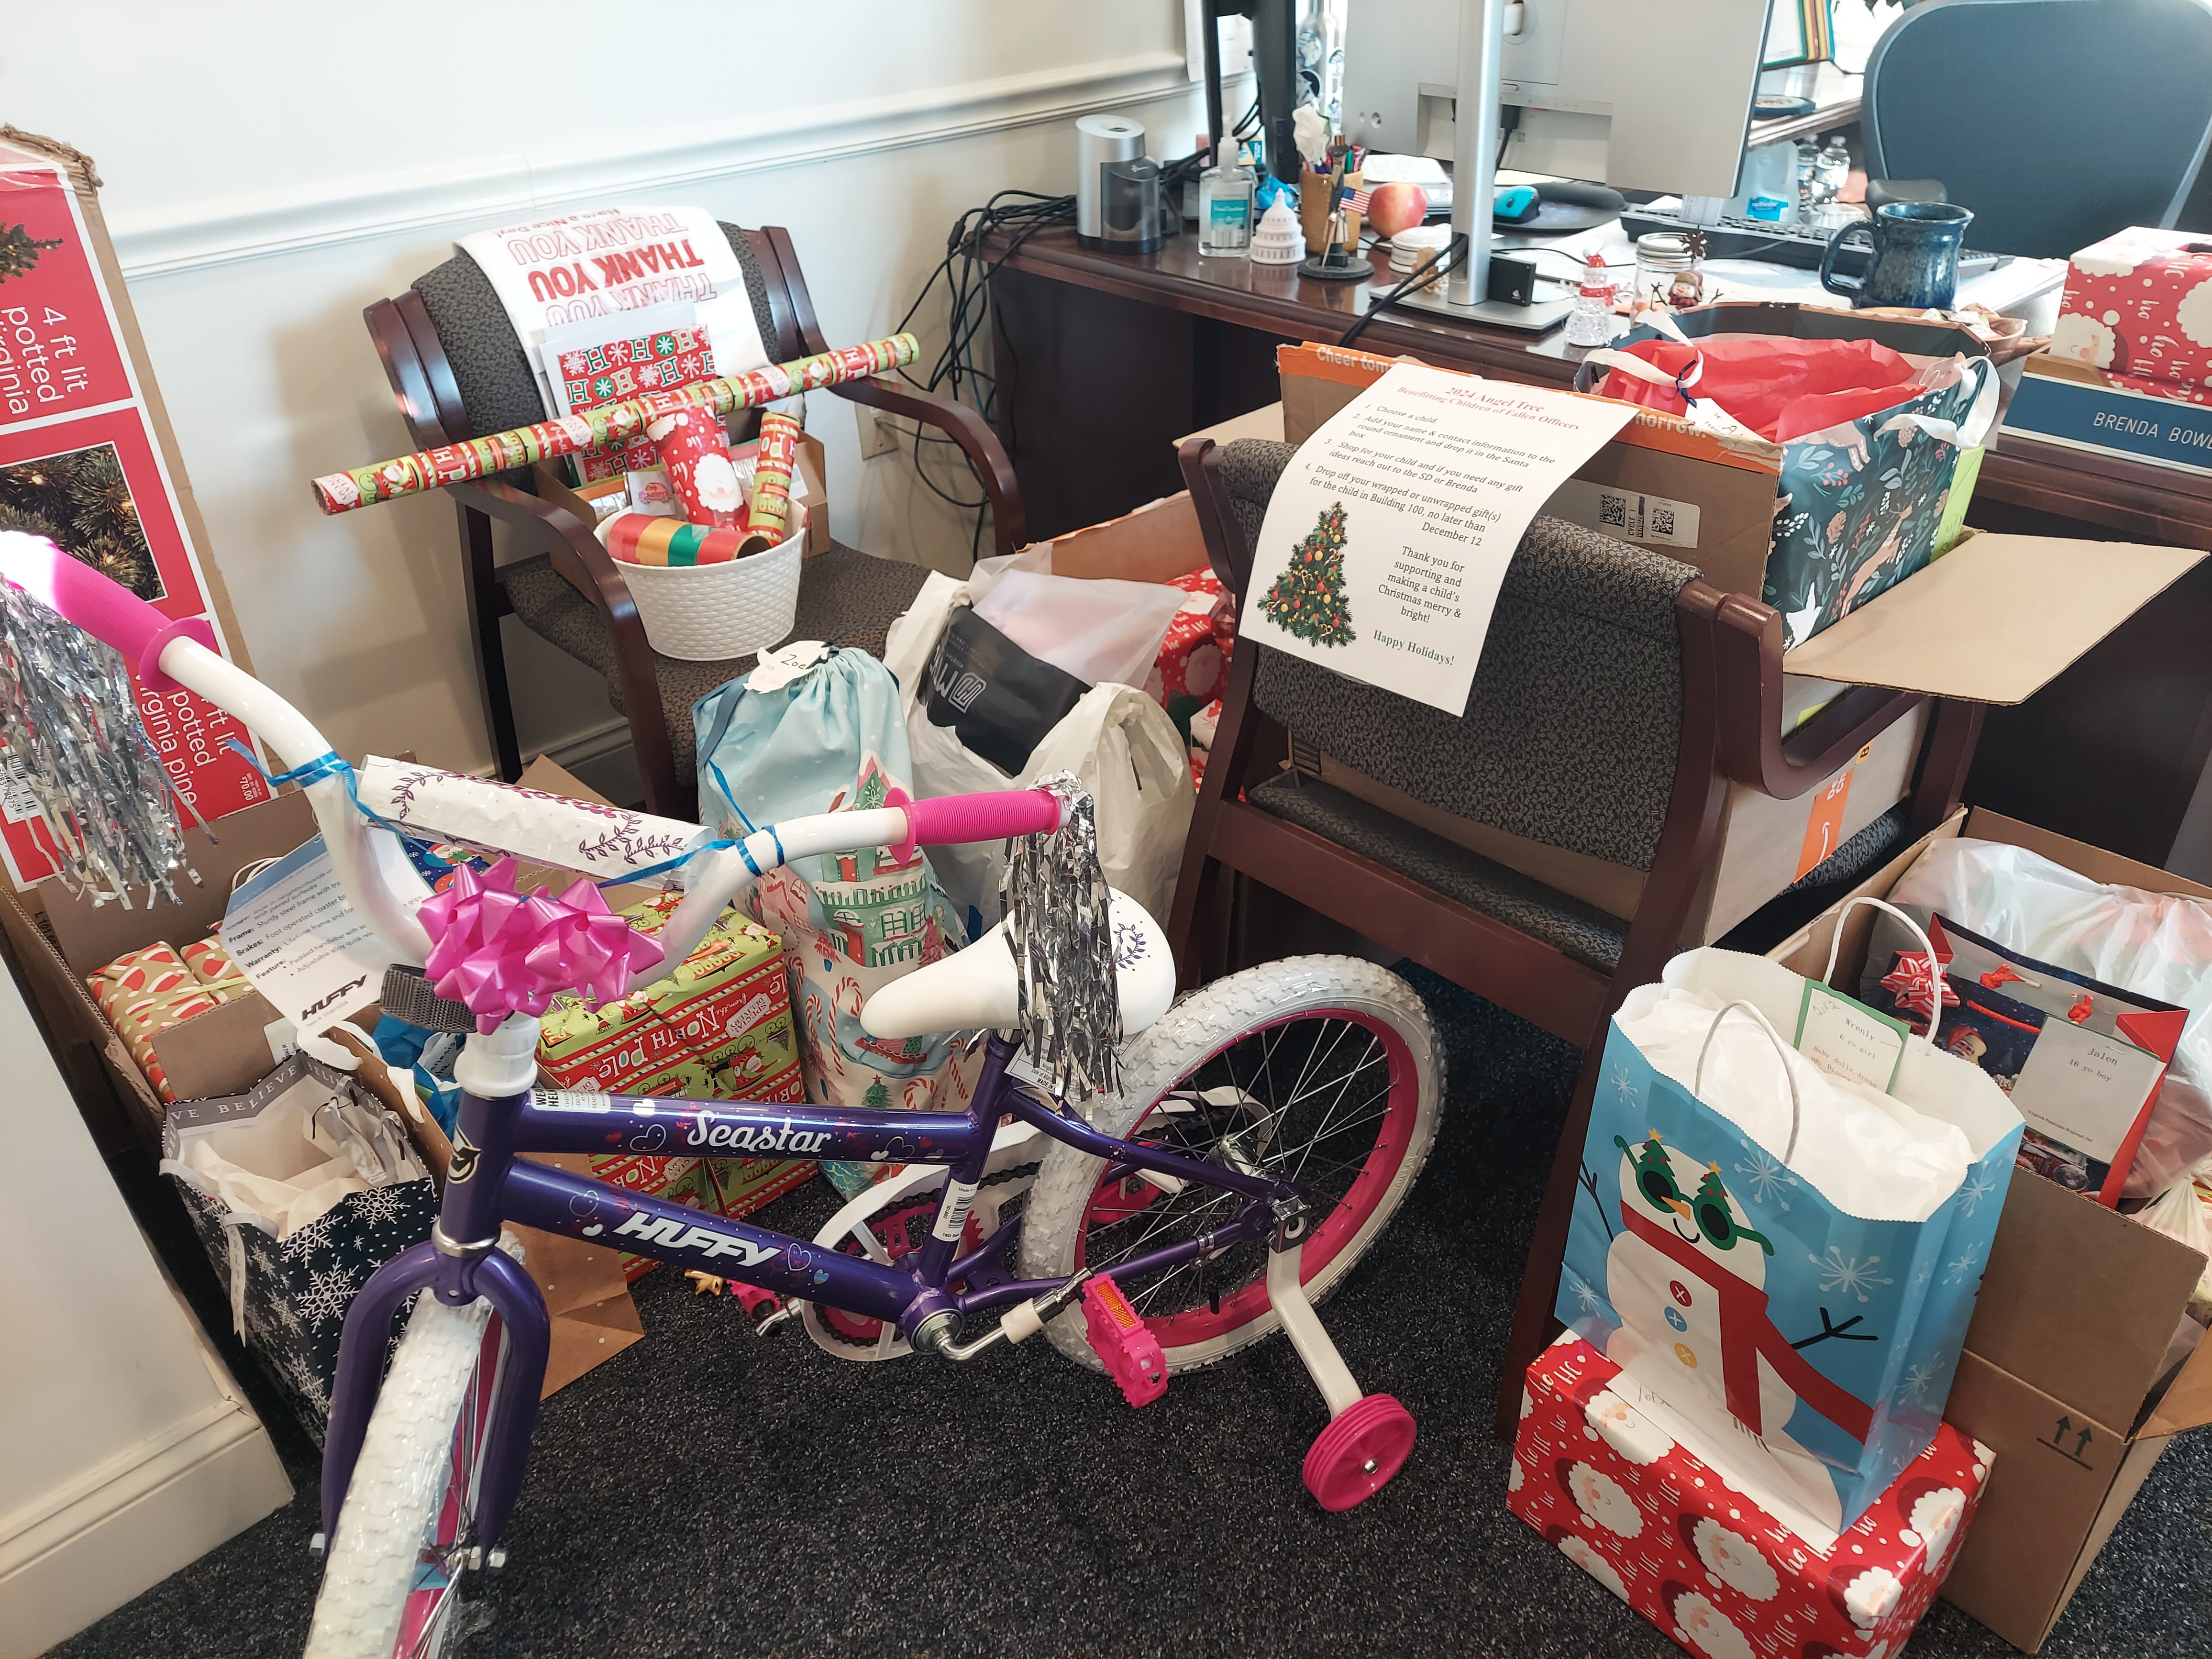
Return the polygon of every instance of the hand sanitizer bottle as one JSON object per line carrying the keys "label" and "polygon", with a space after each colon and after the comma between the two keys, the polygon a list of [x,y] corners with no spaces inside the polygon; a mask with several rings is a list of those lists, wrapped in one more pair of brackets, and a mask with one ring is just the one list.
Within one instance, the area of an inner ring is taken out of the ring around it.
{"label": "hand sanitizer bottle", "polygon": [[1202,257],[1249,258],[1256,180],[1253,171],[1236,159],[1233,149],[1230,161],[1210,167],[1201,175],[1199,186],[1199,252]]}

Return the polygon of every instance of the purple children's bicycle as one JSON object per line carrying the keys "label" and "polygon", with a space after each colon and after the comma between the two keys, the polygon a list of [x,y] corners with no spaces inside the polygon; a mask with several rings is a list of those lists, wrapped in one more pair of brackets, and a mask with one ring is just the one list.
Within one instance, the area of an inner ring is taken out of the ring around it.
{"label": "purple children's bicycle", "polygon": [[[1359,959],[1305,957],[1243,971],[1178,1000],[1164,937],[1149,915],[1099,878],[1087,800],[1071,784],[810,816],[723,841],[704,827],[619,813],[633,847],[671,848],[684,895],[653,950],[608,913],[587,880],[557,896],[503,888],[504,865],[431,898],[378,846],[394,817],[487,848],[599,874],[583,848],[609,846],[609,811],[372,759],[355,773],[300,714],[178,624],[42,542],[0,536],[0,574],[119,651],[149,687],[185,686],[239,718],[295,766],[349,902],[387,950],[386,1009],[468,1036],[454,1073],[463,1092],[440,1216],[430,1237],[378,1271],[350,1306],[328,1432],[321,1497],[325,1567],[307,1650],[313,1659],[379,1659],[441,1651],[465,1574],[502,1560],[499,1542],[522,1480],[548,1349],[549,1318],[503,1223],[597,1241],[729,1280],[765,1333],[796,1322],[839,1357],[969,1362],[1038,1334],[1143,1404],[1182,1372],[1285,1329],[1333,1413],[1304,1462],[1304,1481],[1323,1508],[1348,1509],[1389,1481],[1412,1449],[1413,1419],[1389,1395],[1362,1395],[1314,1313],[1403,1202],[1435,1139],[1442,1061],[1419,998],[1395,975]],[[986,1047],[976,1088],[963,1112],[874,1110],[548,1091],[538,1087],[538,1016],[552,992],[626,995],[686,955],[748,884],[776,867],[843,851],[1011,838],[1008,919],[980,941],[879,991],[860,1017],[881,1040],[962,1030]],[[741,1154],[763,1151],[901,1166],[806,1241],[519,1159],[522,1152]],[[386,1370],[388,1332],[404,1311],[404,1330]]]}

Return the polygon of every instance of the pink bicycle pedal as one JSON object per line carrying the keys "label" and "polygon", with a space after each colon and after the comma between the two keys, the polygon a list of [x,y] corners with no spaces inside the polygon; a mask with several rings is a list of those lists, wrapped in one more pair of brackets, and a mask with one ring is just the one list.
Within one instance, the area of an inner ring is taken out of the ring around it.
{"label": "pink bicycle pedal", "polygon": [[1132,1407],[1142,1407],[1166,1391],[1168,1377],[1162,1348],[1110,1276],[1101,1273],[1086,1281],[1082,1292],[1088,1340]]}
{"label": "pink bicycle pedal", "polygon": [[781,1305],[781,1299],[777,1292],[731,1279],[728,1287],[748,1317],[757,1323],[778,1311]]}

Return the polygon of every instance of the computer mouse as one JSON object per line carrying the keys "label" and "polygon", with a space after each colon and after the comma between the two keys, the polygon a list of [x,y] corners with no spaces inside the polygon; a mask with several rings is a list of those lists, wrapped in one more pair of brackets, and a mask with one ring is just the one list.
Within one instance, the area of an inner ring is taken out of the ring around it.
{"label": "computer mouse", "polygon": [[1542,199],[1537,188],[1525,185],[1504,187],[1497,190],[1493,200],[1492,217],[1494,221],[1520,224],[1534,216],[1540,210]]}
{"label": "computer mouse", "polygon": [[1537,187],[1540,201],[1593,208],[1612,214],[1619,214],[1626,205],[1625,198],[1619,191],[1601,185],[1573,180],[1553,180]]}

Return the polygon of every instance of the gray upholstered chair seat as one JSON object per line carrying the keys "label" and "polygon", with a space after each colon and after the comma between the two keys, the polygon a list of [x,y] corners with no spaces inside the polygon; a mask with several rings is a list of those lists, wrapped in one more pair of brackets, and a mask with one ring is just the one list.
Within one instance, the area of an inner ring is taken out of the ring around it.
{"label": "gray upholstered chair seat", "polygon": [[1571,959],[1609,975],[1617,968],[1628,923],[1395,816],[1383,809],[1324,782],[1286,772],[1247,792],[1249,804],[1500,921],[1561,951]]}
{"label": "gray upholstered chair seat", "polygon": [[[911,604],[930,573],[921,566],[878,558],[835,543],[828,550],[804,562],[794,629],[787,638],[828,640],[881,657],[888,628]],[[505,567],[499,574],[519,617],[535,635],[603,674],[615,710],[627,715],[613,640],[599,611],[540,556]],[[695,739],[688,709],[700,696],[751,669],[757,659],[751,655],[711,662],[689,661],[655,653],[653,659],[679,781],[689,785],[696,777]]]}

